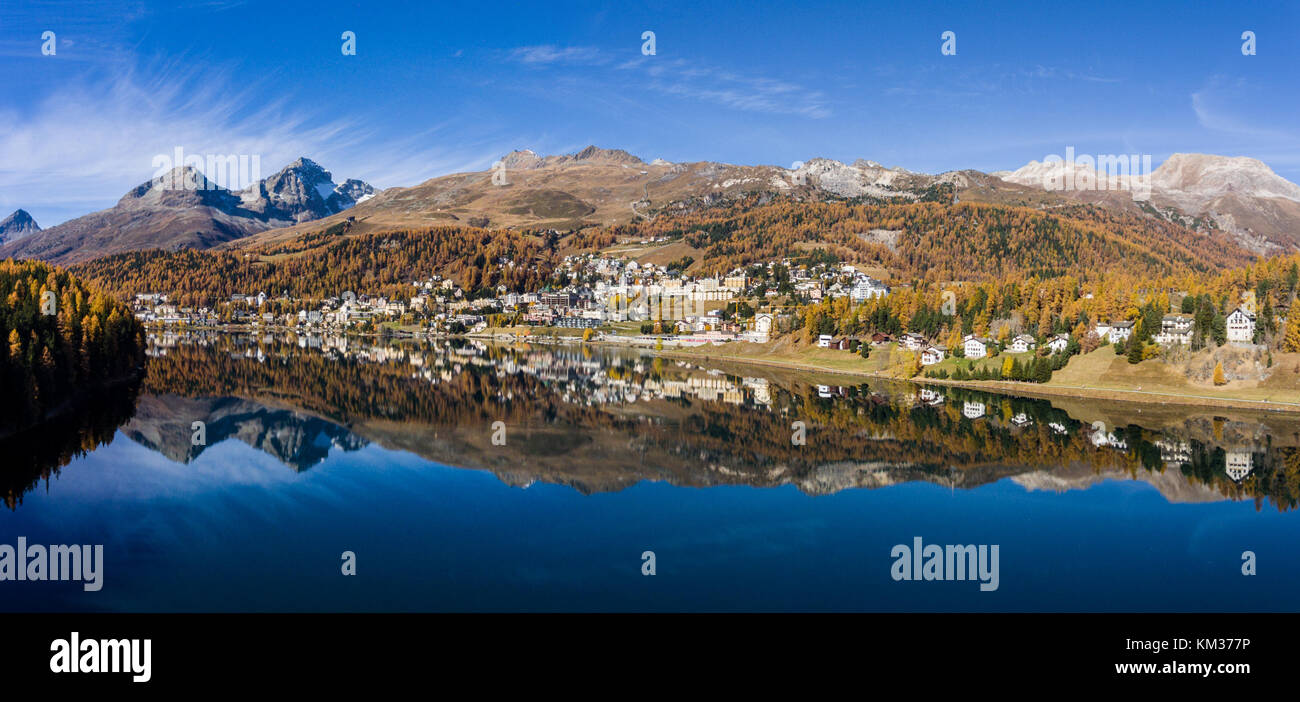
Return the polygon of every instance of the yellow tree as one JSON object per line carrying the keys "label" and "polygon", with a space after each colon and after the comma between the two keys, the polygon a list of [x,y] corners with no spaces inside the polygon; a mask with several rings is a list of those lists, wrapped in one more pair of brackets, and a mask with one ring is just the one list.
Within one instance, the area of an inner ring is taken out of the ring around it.
{"label": "yellow tree", "polygon": [[950,352],[960,346],[962,342],[962,335],[961,335],[959,323],[954,323],[946,340],[946,345]]}
{"label": "yellow tree", "polygon": [[1213,375],[1213,383],[1217,386],[1225,385],[1226,383],[1222,362],[1221,361],[1216,364]]}
{"label": "yellow tree", "polygon": [[1300,310],[1293,310],[1290,312],[1282,346],[1283,350],[1289,352],[1300,352]]}
{"label": "yellow tree", "polygon": [[1052,330],[1051,321],[1052,317],[1050,308],[1044,307],[1040,316],[1037,328],[1038,335],[1044,337],[1048,336]]}

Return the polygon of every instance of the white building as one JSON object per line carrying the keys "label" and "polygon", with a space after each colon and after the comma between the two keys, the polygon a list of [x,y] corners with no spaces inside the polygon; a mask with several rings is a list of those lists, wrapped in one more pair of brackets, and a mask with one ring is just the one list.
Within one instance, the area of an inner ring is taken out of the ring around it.
{"label": "white building", "polygon": [[833,338],[831,335],[820,335],[818,338],[817,346],[821,348],[828,348]]}
{"label": "white building", "polygon": [[1241,308],[1237,308],[1226,318],[1227,337],[1228,341],[1240,343],[1253,343],[1256,322],[1255,316]]}
{"label": "white building", "polygon": [[1253,467],[1253,454],[1248,451],[1228,451],[1225,456],[1226,462],[1225,470],[1229,477],[1233,480],[1238,482],[1245,478],[1251,471]]}
{"label": "white building", "polygon": [[919,393],[919,398],[921,402],[931,406],[936,406],[944,402],[944,397],[942,393],[928,388],[922,388]]}
{"label": "white building", "polygon": [[1177,315],[1167,315],[1162,318],[1161,331],[1154,336],[1154,340],[1161,345],[1184,344],[1190,344],[1192,339],[1194,320],[1191,316]]}
{"label": "white building", "polygon": [[936,364],[942,362],[946,356],[946,349],[934,345],[930,345],[923,350],[921,356],[921,364],[927,366]]}
{"label": "white building", "polygon": [[1030,351],[1036,348],[1036,342],[1032,336],[1022,334],[1014,337],[1009,346],[1009,350],[1013,353],[1022,353]]}
{"label": "white building", "polygon": [[1069,336],[1066,334],[1057,334],[1050,339],[1046,344],[1052,353],[1062,353],[1068,348]]}
{"label": "white building", "polygon": [[864,277],[856,279],[850,291],[850,297],[853,302],[860,302],[870,298],[881,297],[888,295],[890,289],[881,283],[869,277]]}
{"label": "white building", "polygon": [[968,418],[973,419],[978,419],[984,416],[986,412],[986,408],[985,403],[965,401],[963,404],[963,415]]}
{"label": "white building", "polygon": [[922,350],[927,345],[924,337],[918,334],[912,333],[906,333],[899,338],[900,346],[906,349],[916,351]]}
{"label": "white building", "polygon": [[1111,323],[1099,323],[1096,328],[1096,333],[1098,337],[1105,340],[1109,343],[1116,343],[1127,339],[1131,336],[1134,324],[1131,320]]}
{"label": "white building", "polygon": [[965,337],[963,348],[964,353],[967,358],[975,359],[987,357],[992,341],[989,339],[972,336]]}

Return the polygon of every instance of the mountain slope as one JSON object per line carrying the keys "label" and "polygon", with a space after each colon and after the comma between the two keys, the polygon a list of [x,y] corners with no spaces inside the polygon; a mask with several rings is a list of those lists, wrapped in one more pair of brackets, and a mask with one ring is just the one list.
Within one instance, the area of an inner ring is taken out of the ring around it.
{"label": "mountain slope", "polygon": [[299,159],[274,175],[238,193],[216,185],[193,167],[180,167],[136,187],[123,196],[115,206],[0,245],[0,257],[35,258],[65,265],[125,251],[159,248],[167,250],[204,249],[265,230],[287,226],[334,214],[373,194],[373,187],[360,181],[350,180],[335,186],[329,172],[307,159]]}
{"label": "mountain slope", "polygon": [[[1150,175],[1151,197],[1135,200],[1131,191],[1085,189],[1055,190],[1043,186],[1047,175],[1063,172],[1066,164],[1034,162],[1018,170],[988,174],[968,169],[931,175],[859,160],[849,164],[819,157],[789,168],[766,165],[745,166],[710,162],[672,163],[658,159],[647,162],[625,151],[590,146],[574,154],[543,156],[526,150],[507,153],[493,169],[437,177],[414,186],[378,192],[356,179],[335,185],[330,173],[308,159],[300,159],[276,174],[238,193],[211,186],[198,172],[177,171],[134,189],[115,207],[0,245],[0,256],[36,257],[70,264],[113,253],[145,249],[262,249],[294,242],[303,234],[342,233],[348,236],[445,226],[527,230],[600,230],[681,217],[757,197],[759,202],[782,200],[801,203],[847,202],[856,204],[979,203],[1061,212],[1085,203],[1127,218],[1170,223],[1201,235],[1226,232],[1234,244],[1258,255],[1300,249],[1300,187],[1281,178],[1258,160],[1178,153]],[[1096,172],[1078,163],[1069,166],[1077,177],[1097,178]],[[160,187],[168,179],[185,187]]]}
{"label": "mountain slope", "polygon": [[[408,188],[392,188],[345,213],[252,237],[227,246],[242,248],[291,240],[300,234],[343,223],[353,234],[440,225],[569,230],[623,225],[667,215],[681,215],[752,196],[784,196],[807,202],[846,200],[871,203],[896,203],[926,200],[972,202],[1051,209],[1091,203],[1121,214],[1172,222],[1203,233],[1218,229],[1231,234],[1237,244],[1261,255],[1300,248],[1300,187],[1283,179],[1258,160],[1177,153],[1151,174],[1151,198],[1134,200],[1133,191],[1116,189],[1055,189],[1044,186],[1048,175],[1062,176],[1066,164],[1033,162],[1018,170],[992,173],[964,169],[930,176],[861,159],[850,164],[817,157],[795,167],[745,166],[710,162],[671,163],[657,159],[648,163],[626,152],[590,146],[572,155],[542,156],[527,150],[510,152],[498,162],[499,169],[442,176]],[[1079,162],[1069,166],[1079,180],[1098,178],[1096,171]]]}
{"label": "mountain slope", "polygon": [[[1115,181],[1122,189],[1076,189],[1055,191],[1060,195],[1075,201],[1102,203],[1117,209],[1130,209],[1136,200],[1146,200],[1144,210],[1156,216],[1216,227],[1233,235],[1239,244],[1261,255],[1300,249],[1300,187],[1279,176],[1262,162],[1252,158],[1176,153],[1151,172],[1148,180],[1120,175]],[[1103,182],[1106,177],[1086,163],[1034,162],[1014,171],[994,173],[1005,181],[1042,188],[1053,179],[1060,184],[1067,170],[1076,182]],[[1147,197],[1135,196],[1144,184],[1150,186]]]}
{"label": "mountain slope", "polygon": [[813,159],[792,169],[765,165],[747,166],[712,162],[672,163],[658,159],[648,162],[624,151],[590,146],[574,154],[542,156],[527,150],[510,152],[499,161],[501,169],[441,176],[409,188],[390,188],[345,213],[261,235],[225,246],[243,248],[291,240],[299,235],[344,223],[354,234],[443,225],[463,225],[492,228],[577,229],[617,225],[739,200],[752,194],[783,195],[810,202],[830,198],[848,198],[913,201],[932,196],[936,186],[950,187],[958,192],[974,187],[1032,198],[1034,189],[1005,182],[971,170],[934,176],[885,167],[868,160],[845,164],[827,159]]}
{"label": "mountain slope", "polygon": [[741,201],[721,204],[706,209],[567,236],[453,226],[401,229],[349,234],[342,225],[257,247],[234,250],[121,253],[74,266],[75,273],[118,296],[165,290],[180,304],[209,305],[237,293],[280,290],[299,298],[322,299],[349,289],[394,297],[409,294],[411,281],[436,273],[450,278],[469,291],[542,289],[567,254],[602,249],[617,240],[672,239],[657,246],[694,259],[692,273],[714,273],[781,258],[835,260],[883,268],[896,280],[985,280],[1013,274],[1077,276],[1119,271],[1152,277],[1205,273],[1242,265],[1254,258],[1221,233],[1197,233],[1171,222],[1089,206],[1049,212],[1030,208],[974,203],[915,202],[880,204],[799,201],[792,198],[753,195]]}

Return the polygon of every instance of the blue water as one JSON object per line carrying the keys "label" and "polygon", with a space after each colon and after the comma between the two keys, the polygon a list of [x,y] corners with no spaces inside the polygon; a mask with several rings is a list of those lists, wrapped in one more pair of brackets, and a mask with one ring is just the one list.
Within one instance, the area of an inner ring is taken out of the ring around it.
{"label": "blue water", "polygon": [[[584,495],[568,487],[536,483],[526,489],[508,486],[488,472],[450,467],[372,444],[356,451],[333,450],[324,461],[301,473],[234,439],[210,447],[188,465],[174,462],[118,434],[113,442],[73,461],[48,483],[28,493],[16,510],[0,512],[0,543],[104,544],[104,588],[92,594],[71,583],[0,582],[0,609],[18,611],[845,611],[1295,611],[1300,608],[1299,515],[1249,501],[1171,503],[1146,482],[1113,480],[1067,492],[1028,491],[1008,479],[966,490],[918,482],[811,497],[792,487],[679,487],[646,481],[617,492]],[[997,591],[981,592],[976,581],[896,582],[890,578],[891,548],[920,536],[928,544],[998,544],[1001,579]],[[1241,575],[1241,553],[1257,553],[1257,576]],[[342,576],[340,554],[356,553],[357,576]],[[642,552],[655,552],[656,575],[642,576]]]}

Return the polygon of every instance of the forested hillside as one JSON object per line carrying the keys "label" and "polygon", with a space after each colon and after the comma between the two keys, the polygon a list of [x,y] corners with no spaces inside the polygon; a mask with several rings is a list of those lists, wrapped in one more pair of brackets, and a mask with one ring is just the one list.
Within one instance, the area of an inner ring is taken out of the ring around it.
{"label": "forested hillside", "polygon": [[[890,295],[852,304],[848,298],[826,299],[803,309],[801,320],[808,339],[821,334],[844,335],[917,332],[955,348],[966,333],[999,338],[1024,332],[1041,338],[1053,333],[1068,333],[1083,341],[1097,321],[1135,321],[1134,337],[1144,342],[1160,331],[1162,318],[1171,308],[1194,316],[1194,347],[1210,342],[1225,343],[1224,318],[1243,301],[1243,292],[1255,293],[1259,342],[1276,341],[1284,351],[1298,351],[1285,336],[1289,331],[1281,326],[1282,312],[1290,308],[1300,287],[1300,255],[1274,257],[1246,266],[1210,273],[1184,273],[1157,277],[1118,269],[1096,274],[1048,277],[1014,274],[955,286],[925,282],[913,287],[897,287]],[[942,313],[945,292],[952,292],[952,315]]]}
{"label": "forested hillside", "polygon": [[564,252],[597,251],[617,241],[662,238],[681,241],[692,248],[693,273],[719,273],[744,265],[811,256],[884,267],[895,281],[992,281],[1014,276],[1089,278],[1117,271],[1148,278],[1212,273],[1247,264],[1255,257],[1219,234],[1201,234],[1173,223],[1084,205],[1053,211],[970,203],[863,204],[847,202],[805,202],[753,199],[635,224],[570,233],[499,230],[446,226],[355,235],[337,225],[258,249],[226,251],[130,252],[77,265],[74,271],[121,298],[139,292],[167,292],[180,304],[212,304],[234,293],[264,292],[319,299],[347,290],[390,295],[407,294],[410,282],[437,274],[450,277],[470,292],[495,290],[499,285],[518,292],[545,287]]}
{"label": "forested hillside", "polygon": [[827,245],[843,260],[881,265],[904,279],[975,280],[1016,273],[1044,276],[1095,273],[1115,269],[1150,275],[1213,271],[1247,263],[1254,257],[1222,234],[1201,234],[1174,223],[1085,205],[1049,210],[971,203],[854,204],[847,202],[810,203],[781,200],[765,203],[752,199],[740,203],[611,228],[616,235],[635,238],[678,237],[703,253],[694,256],[704,271],[717,272],[752,263],[797,256],[811,243]]}
{"label": "forested hillside", "polygon": [[65,402],[92,387],[124,376],[143,366],[144,333],[142,327],[123,304],[102,293],[92,291],[67,272],[44,263],[0,261],[0,333],[5,341],[0,346],[0,398],[0,436],[36,421]]}
{"label": "forested hillside", "polygon": [[467,290],[494,289],[501,284],[512,290],[536,289],[546,282],[557,259],[554,241],[522,233],[453,227],[438,227],[347,237],[339,233],[321,232],[304,235],[290,242],[250,253],[217,251],[148,251],[117,254],[74,267],[75,272],[122,299],[140,291],[167,292],[173,301],[183,305],[213,304],[235,293],[284,292],[299,298],[318,299],[348,291],[391,295],[410,295],[410,283],[437,274],[452,277]]}

